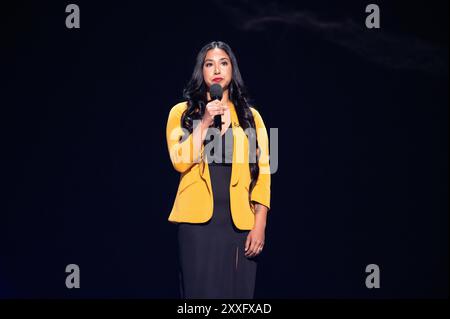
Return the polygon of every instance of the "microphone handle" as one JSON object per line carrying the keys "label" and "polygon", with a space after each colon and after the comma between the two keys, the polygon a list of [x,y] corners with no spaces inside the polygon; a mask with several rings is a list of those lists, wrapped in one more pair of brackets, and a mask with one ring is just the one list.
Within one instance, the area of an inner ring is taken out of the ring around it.
{"label": "microphone handle", "polygon": [[[215,115],[214,118],[214,127],[219,129],[220,133],[222,129],[222,122],[221,115]],[[212,98],[210,102],[217,99],[217,100],[221,100],[221,97],[217,96],[212,96]]]}
{"label": "microphone handle", "polygon": [[221,115],[215,115],[214,118],[214,127],[218,128],[221,133],[222,127],[222,122]]}

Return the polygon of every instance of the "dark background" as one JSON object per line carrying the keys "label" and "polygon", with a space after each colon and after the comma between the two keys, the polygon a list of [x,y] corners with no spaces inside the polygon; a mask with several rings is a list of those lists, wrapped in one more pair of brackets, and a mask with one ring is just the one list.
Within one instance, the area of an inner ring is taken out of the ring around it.
{"label": "dark background", "polygon": [[[266,246],[258,269],[256,298],[440,298],[448,296],[448,1],[376,1],[381,10],[381,30],[365,29],[365,8],[371,1],[224,1],[184,2],[117,1],[74,1],[81,9],[81,29],[65,28],[65,6],[72,2],[16,1],[14,5],[1,4],[2,87],[0,124],[2,132],[0,224],[0,298],[178,298],[176,227],[167,221],[176,193],[179,176],[170,163],[165,138],[165,127],[170,107],[182,100],[182,89],[190,77],[198,50],[212,40],[224,40],[234,49],[251,96],[267,127],[279,129],[279,168],[272,178],[272,197],[266,234]],[[81,289],[65,288],[65,267],[72,262],[81,268]],[[374,263],[381,269],[381,289],[365,288],[365,266]]]}

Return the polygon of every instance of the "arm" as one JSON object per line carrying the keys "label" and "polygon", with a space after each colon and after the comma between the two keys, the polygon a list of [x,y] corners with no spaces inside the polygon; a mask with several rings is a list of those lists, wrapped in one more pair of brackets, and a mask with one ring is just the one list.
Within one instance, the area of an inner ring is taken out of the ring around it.
{"label": "arm", "polygon": [[258,145],[260,150],[260,155],[258,161],[259,168],[260,172],[256,183],[252,191],[251,198],[251,202],[257,202],[265,206],[267,210],[270,210],[271,181],[270,165],[269,158],[269,141],[267,131],[265,125],[261,116],[258,111],[252,108],[253,113],[256,127]]}
{"label": "arm", "polygon": [[251,195],[251,200],[255,208],[255,221],[253,229],[248,234],[245,247],[247,257],[253,257],[261,253],[265,242],[265,231],[267,219],[267,214],[270,209],[270,192],[271,180],[269,159],[268,136],[264,123],[260,115],[256,110],[252,109],[254,116],[257,133],[258,144],[261,151],[258,162],[260,169],[260,173],[257,181]]}
{"label": "arm", "polygon": [[[204,147],[203,142],[205,139],[208,126],[201,120],[190,135],[189,133],[181,127],[181,118],[185,109],[179,104],[170,110],[166,128],[166,137],[168,149],[173,166],[178,172],[182,173],[191,168],[194,164],[199,163],[203,156]],[[180,142],[180,138],[188,134],[189,135],[184,141]]]}
{"label": "arm", "polygon": [[268,209],[267,207],[258,203],[255,203],[255,223],[254,228],[259,228],[263,230],[265,230],[267,217]]}

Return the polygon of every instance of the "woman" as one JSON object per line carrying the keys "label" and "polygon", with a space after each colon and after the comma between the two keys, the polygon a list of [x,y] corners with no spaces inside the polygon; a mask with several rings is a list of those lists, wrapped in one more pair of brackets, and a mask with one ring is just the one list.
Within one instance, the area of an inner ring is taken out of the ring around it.
{"label": "woman", "polygon": [[[178,240],[181,271],[180,281],[182,298],[253,298],[256,275],[257,257],[263,250],[267,212],[270,208],[270,170],[268,156],[268,137],[264,123],[258,111],[248,105],[244,85],[235,56],[229,46],[222,42],[211,42],[202,48],[198,55],[192,77],[184,91],[185,102],[174,105],[169,114],[166,131],[168,149],[173,166],[181,174],[179,186],[169,221],[178,224]],[[211,100],[210,87],[218,83],[223,89],[222,99]],[[212,127],[217,114],[221,117],[223,127],[220,131]]]}

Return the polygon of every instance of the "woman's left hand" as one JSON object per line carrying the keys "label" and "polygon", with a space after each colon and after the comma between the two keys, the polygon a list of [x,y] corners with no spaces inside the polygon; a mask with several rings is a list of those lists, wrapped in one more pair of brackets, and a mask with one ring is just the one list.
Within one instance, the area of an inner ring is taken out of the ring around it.
{"label": "woman's left hand", "polygon": [[249,232],[245,245],[245,256],[251,258],[256,256],[260,254],[262,251],[264,245],[265,237],[265,228],[266,227],[254,225],[256,226]]}

